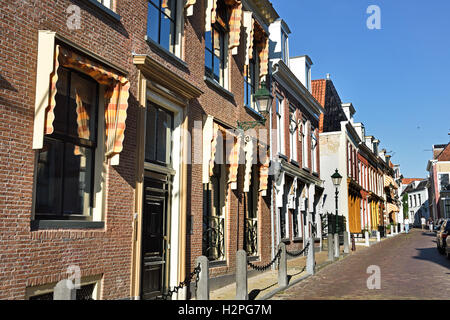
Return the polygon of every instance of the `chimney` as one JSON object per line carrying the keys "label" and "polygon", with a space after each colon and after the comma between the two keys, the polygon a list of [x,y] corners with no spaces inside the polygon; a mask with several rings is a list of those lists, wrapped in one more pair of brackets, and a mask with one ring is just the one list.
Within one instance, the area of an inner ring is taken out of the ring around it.
{"label": "chimney", "polygon": [[329,80],[331,80],[331,76],[330,73],[327,73],[326,75],[326,79]]}
{"label": "chimney", "polygon": [[290,58],[290,68],[291,70],[300,82],[311,92],[311,67],[313,63],[309,56],[306,55],[302,56],[294,57]]}
{"label": "chimney", "polygon": [[342,107],[347,118],[352,124],[353,122],[353,116],[356,112],[355,108],[353,107],[352,103],[345,103],[347,104],[342,104]]}

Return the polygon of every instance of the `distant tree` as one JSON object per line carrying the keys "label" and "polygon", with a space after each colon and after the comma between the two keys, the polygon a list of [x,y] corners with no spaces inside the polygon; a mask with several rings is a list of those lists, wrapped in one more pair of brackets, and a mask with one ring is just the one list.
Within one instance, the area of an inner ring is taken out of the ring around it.
{"label": "distant tree", "polygon": [[408,219],[409,217],[409,211],[408,198],[408,194],[405,193],[403,196],[402,203],[403,201],[403,211],[404,219]]}

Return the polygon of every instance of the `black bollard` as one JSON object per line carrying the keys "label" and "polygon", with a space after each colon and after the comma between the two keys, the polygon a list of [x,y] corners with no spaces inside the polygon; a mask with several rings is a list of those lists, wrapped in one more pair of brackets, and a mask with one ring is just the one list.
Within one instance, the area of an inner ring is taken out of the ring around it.
{"label": "black bollard", "polygon": [[352,251],[356,251],[355,239],[353,234],[351,235],[352,247]]}

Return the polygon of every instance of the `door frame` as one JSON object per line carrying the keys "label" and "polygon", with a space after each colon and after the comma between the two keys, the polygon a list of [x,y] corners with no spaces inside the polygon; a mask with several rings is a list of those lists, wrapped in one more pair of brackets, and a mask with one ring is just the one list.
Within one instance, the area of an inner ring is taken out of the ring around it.
{"label": "door frame", "polygon": [[[168,267],[167,271],[168,287],[176,287],[183,279],[185,271],[185,254],[186,206],[187,164],[180,159],[187,159],[187,138],[182,132],[188,129],[188,119],[186,115],[186,108],[188,101],[171,95],[157,87],[140,73],[139,78],[139,98],[140,106],[137,117],[137,172],[135,204],[135,211],[133,223],[133,259],[132,263],[130,295],[132,299],[139,300],[141,295],[141,260],[143,204],[144,184],[144,171],[155,171],[172,175],[171,195],[169,197],[170,208],[168,214],[168,219],[171,223],[167,226],[170,236],[169,241],[170,245],[167,260]],[[174,116],[172,154],[177,156],[172,157],[172,169],[145,162],[145,141],[147,106],[149,101],[172,112]],[[179,295],[174,295],[172,299],[177,299]]]}

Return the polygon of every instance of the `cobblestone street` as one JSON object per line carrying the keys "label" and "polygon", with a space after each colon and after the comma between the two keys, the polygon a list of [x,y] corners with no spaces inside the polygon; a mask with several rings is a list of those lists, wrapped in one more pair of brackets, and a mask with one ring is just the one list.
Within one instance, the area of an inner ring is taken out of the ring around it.
{"label": "cobblestone street", "polygon": [[[403,234],[387,240],[368,248],[357,247],[357,251],[350,256],[319,271],[316,275],[277,295],[272,299],[279,300],[356,299],[365,299],[370,300],[375,299],[396,300],[413,299],[450,299],[450,261],[444,255],[440,255],[436,249],[435,234],[416,229],[408,234]],[[372,265],[379,266],[381,270],[381,290],[368,290],[367,285],[367,279],[372,275],[367,273],[367,268]]]}

